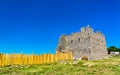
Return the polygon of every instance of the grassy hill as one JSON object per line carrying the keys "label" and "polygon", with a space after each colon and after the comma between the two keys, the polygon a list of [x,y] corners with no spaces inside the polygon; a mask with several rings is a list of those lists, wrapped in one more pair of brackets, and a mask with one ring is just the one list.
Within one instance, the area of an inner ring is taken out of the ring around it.
{"label": "grassy hill", "polygon": [[96,61],[82,61],[84,60],[78,61],[73,60],[63,61],[59,61],[55,63],[40,65],[17,65],[2,67],[0,67],[0,75],[119,75],[120,73],[120,56],[114,56],[108,59]]}

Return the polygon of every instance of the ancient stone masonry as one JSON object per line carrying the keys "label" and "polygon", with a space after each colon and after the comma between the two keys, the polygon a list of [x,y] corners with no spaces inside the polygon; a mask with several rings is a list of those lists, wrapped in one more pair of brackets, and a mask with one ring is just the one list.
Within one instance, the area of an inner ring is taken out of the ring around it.
{"label": "ancient stone masonry", "polygon": [[97,60],[101,59],[108,58],[108,54],[107,52],[105,38],[103,34],[99,32],[97,32],[95,33],[92,28],[90,28],[89,24],[87,27],[83,27],[81,28],[81,32],[72,33],[72,34],[68,36],[64,34],[60,37],[58,46],[57,47],[56,52],[72,52],[73,54],[73,59],[80,59],[84,57],[87,57],[89,61],[90,60]]}

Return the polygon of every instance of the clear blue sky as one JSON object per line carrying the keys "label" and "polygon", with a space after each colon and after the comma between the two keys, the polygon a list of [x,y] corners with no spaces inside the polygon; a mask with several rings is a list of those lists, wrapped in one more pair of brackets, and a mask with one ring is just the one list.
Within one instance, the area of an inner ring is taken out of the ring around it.
{"label": "clear blue sky", "polygon": [[100,30],[106,37],[107,47],[111,46],[112,45],[119,47],[120,47],[120,0],[0,0],[0,50],[4,53],[13,53],[11,52],[18,53],[22,52],[25,53],[31,53],[33,52],[38,54],[45,53],[55,53],[55,51],[60,35],[63,33],[69,34],[73,32],[78,32],[82,26],[86,26],[88,23],[93,29],[94,27],[94,31]]}

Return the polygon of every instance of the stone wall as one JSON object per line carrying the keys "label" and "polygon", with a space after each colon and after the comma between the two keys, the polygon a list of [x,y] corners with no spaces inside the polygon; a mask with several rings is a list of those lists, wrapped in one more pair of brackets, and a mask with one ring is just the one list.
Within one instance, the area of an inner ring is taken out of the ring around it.
{"label": "stone wall", "polygon": [[68,36],[64,34],[60,37],[59,42],[57,47],[56,52],[72,52],[73,54],[73,59],[80,59],[85,56],[88,57],[88,60],[97,60],[101,59],[106,58],[108,57],[108,53],[107,52],[105,39],[104,35],[99,32],[97,32],[95,33],[92,28],[89,27],[89,24],[87,27],[83,27],[81,28],[81,32],[72,33],[72,34]]}

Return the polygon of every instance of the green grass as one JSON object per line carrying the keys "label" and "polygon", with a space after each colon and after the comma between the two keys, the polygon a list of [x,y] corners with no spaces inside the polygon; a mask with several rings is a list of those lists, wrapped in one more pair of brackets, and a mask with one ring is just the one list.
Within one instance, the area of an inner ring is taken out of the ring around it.
{"label": "green grass", "polygon": [[[77,61],[70,60],[68,61],[61,61],[54,63],[49,64],[37,65],[17,65],[2,67],[0,67],[0,75],[119,75],[120,73],[120,56],[114,56],[114,57],[107,59],[96,61],[83,61],[85,60]],[[77,64],[72,64],[76,62],[77,62]],[[60,63],[64,63],[63,62],[67,64],[62,64]]]}

